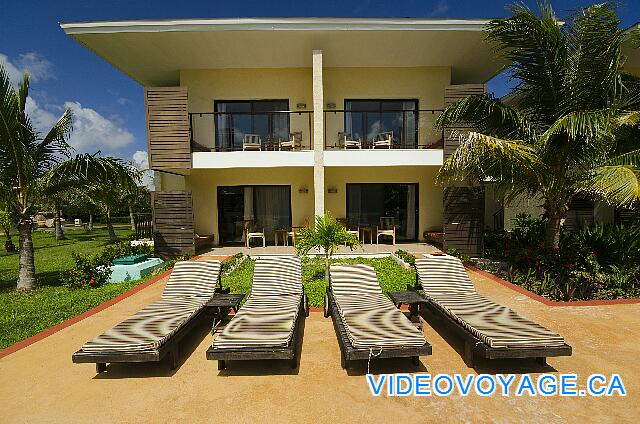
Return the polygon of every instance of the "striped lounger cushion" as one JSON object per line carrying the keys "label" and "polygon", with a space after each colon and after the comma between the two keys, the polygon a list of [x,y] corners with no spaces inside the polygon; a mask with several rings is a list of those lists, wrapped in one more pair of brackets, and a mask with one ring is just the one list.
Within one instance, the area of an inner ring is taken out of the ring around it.
{"label": "striped lounger cushion", "polygon": [[194,296],[208,298],[212,297],[214,293],[221,268],[221,263],[217,260],[209,260],[205,261],[184,261],[176,262],[163,292],[162,298],[190,297]]}
{"label": "striped lounger cushion", "polygon": [[135,314],[98,337],[84,345],[81,350],[88,353],[129,352],[140,352],[156,350],[187,321],[200,311],[204,304],[199,298],[184,298],[182,299],[161,299],[149,305]]}
{"label": "striped lounger cushion", "polygon": [[156,350],[170,337],[203,308],[206,302],[213,296],[220,270],[220,261],[201,261],[177,262],[174,266],[161,298],[83,346],[81,350],[88,353],[129,352],[139,352]]}
{"label": "striped lounger cushion", "polygon": [[255,264],[251,295],[236,315],[217,338],[213,342],[214,348],[227,349],[254,347],[288,347],[295,330],[295,323],[299,313],[303,291],[301,260],[296,257],[271,257],[258,259]]}
{"label": "striped lounger cushion", "polygon": [[435,305],[448,314],[481,340],[492,348],[527,347],[551,347],[564,345],[564,340],[561,336],[542,326],[519,315],[511,309],[493,302],[475,292],[473,285],[468,276],[464,267],[459,259],[451,256],[442,256],[429,255],[424,259],[416,259],[416,268],[426,294]]}
{"label": "striped lounger cushion", "polygon": [[421,332],[383,294],[374,269],[367,265],[335,265],[330,267],[331,287],[340,316],[352,345],[355,349],[417,347],[425,346],[426,340]]}

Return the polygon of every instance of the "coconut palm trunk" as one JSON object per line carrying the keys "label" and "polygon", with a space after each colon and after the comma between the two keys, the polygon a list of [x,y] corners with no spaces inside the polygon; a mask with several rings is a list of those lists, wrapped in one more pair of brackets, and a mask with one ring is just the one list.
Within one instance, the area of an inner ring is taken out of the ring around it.
{"label": "coconut palm trunk", "polygon": [[130,221],[131,230],[135,232],[135,217],[133,211],[133,209],[131,205],[128,206],[129,211]]}
{"label": "coconut palm trunk", "polygon": [[58,240],[64,240],[65,238],[61,220],[61,211],[59,205],[56,205],[55,208],[54,222],[55,232],[55,239]]}
{"label": "coconut palm trunk", "polygon": [[89,214],[89,218],[88,227],[87,227],[89,231],[93,231],[94,216],[92,211],[90,211]]}
{"label": "coconut palm trunk", "polygon": [[113,226],[111,214],[111,210],[109,207],[106,212],[105,217],[110,241],[112,242],[116,242],[117,241],[117,237]]}
{"label": "coconut palm trunk", "polygon": [[34,288],[35,284],[35,273],[34,248],[32,238],[32,222],[30,216],[27,214],[23,214],[19,219],[18,229],[19,231],[19,268],[17,286],[18,290],[30,290]]}

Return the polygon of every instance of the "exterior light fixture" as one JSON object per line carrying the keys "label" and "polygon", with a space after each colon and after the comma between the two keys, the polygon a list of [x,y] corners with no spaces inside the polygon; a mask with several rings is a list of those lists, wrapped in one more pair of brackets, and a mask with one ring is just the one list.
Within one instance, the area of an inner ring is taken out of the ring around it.
{"label": "exterior light fixture", "polygon": [[297,109],[306,109],[306,103],[299,102],[301,103],[297,103],[296,106]]}
{"label": "exterior light fixture", "polygon": [[303,194],[307,194],[309,191],[307,187],[305,186],[301,186],[300,188],[299,186],[298,193]]}
{"label": "exterior light fixture", "polygon": [[326,107],[328,108],[326,109],[335,109],[336,107],[336,103],[332,102],[328,102],[330,103],[327,103]]}
{"label": "exterior light fixture", "polygon": [[329,186],[331,187],[328,187],[327,192],[331,194],[334,194],[338,192],[338,191],[337,187],[333,186]]}

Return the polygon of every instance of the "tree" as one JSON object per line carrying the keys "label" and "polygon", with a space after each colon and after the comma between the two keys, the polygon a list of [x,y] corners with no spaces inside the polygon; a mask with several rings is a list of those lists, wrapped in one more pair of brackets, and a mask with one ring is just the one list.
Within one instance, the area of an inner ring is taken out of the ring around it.
{"label": "tree", "polygon": [[29,290],[35,286],[35,274],[34,251],[32,239],[32,206],[39,201],[46,201],[48,196],[52,195],[68,181],[77,186],[88,183],[89,178],[106,178],[119,179],[123,177],[120,173],[121,160],[93,155],[71,155],[72,151],[66,140],[72,129],[72,112],[68,108],[44,137],[35,130],[25,110],[29,89],[29,75],[25,74],[17,90],[12,86],[5,68],[0,65],[0,194],[11,211],[16,217],[19,236],[19,267],[17,287],[22,290]]}
{"label": "tree", "polygon": [[0,229],[4,232],[5,236],[5,242],[4,246],[7,253],[11,253],[15,252],[15,246],[12,239],[11,232],[14,225],[13,220],[11,214],[5,207],[0,208]]}
{"label": "tree", "polygon": [[339,247],[346,244],[350,249],[361,244],[355,235],[348,232],[344,225],[335,220],[328,211],[324,216],[316,216],[315,228],[304,228],[300,230],[299,234],[296,238],[296,249],[298,254],[305,255],[312,249],[322,249],[325,257],[325,271],[328,272],[331,257]]}
{"label": "tree", "polygon": [[604,3],[580,9],[562,25],[548,3],[539,3],[539,16],[522,4],[511,6],[512,17],[492,20],[487,29],[488,40],[494,44],[498,53],[508,60],[507,73],[516,84],[506,102],[487,95],[470,96],[447,108],[435,123],[439,128],[450,127],[463,122],[476,130],[461,137],[461,144],[444,164],[437,177],[440,184],[492,181],[506,194],[506,204],[523,193],[542,198],[546,217],[545,244],[547,248],[558,250],[561,223],[574,196],[585,195],[617,205],[628,205],[640,198],[640,152],[637,141],[632,150],[624,149],[618,135],[620,127],[626,125],[624,117],[637,110],[640,102],[640,80],[623,72],[622,44],[637,36],[637,29],[630,34],[619,28],[620,23],[611,5]]}
{"label": "tree", "polygon": [[135,193],[139,190],[137,185],[140,181],[141,173],[129,163],[123,162],[117,165],[118,169],[116,180],[107,174],[96,175],[85,189],[88,198],[101,210],[104,215],[107,226],[109,237],[111,242],[117,241],[117,237],[112,222],[112,213],[114,209],[126,203],[131,193]]}

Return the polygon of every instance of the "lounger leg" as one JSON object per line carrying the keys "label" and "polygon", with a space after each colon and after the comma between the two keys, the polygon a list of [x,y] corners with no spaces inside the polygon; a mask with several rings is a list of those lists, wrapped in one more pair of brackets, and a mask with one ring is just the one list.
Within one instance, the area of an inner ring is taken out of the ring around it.
{"label": "lounger leg", "polygon": [[298,365],[297,357],[298,356],[294,354],[294,357],[289,361],[291,361],[290,364],[291,369],[296,369]]}
{"label": "lounger leg", "polygon": [[226,366],[226,364],[225,360],[218,360],[218,370],[225,370]]}
{"label": "lounger leg", "polygon": [[179,350],[177,344],[174,349],[171,352],[171,370],[176,369],[179,365]]}
{"label": "lounger leg", "polygon": [[96,368],[96,373],[98,373],[98,374],[106,371],[106,363],[97,363],[95,364]]}
{"label": "lounger leg", "polygon": [[348,362],[344,354],[342,354],[341,357],[341,365],[342,369],[347,369],[348,367]]}
{"label": "lounger leg", "polygon": [[418,366],[420,365],[420,360],[419,356],[414,356],[410,358],[412,359],[411,360],[413,365]]}
{"label": "lounger leg", "polygon": [[474,356],[473,347],[470,343],[466,342],[465,341],[464,352],[464,361],[466,365],[470,368],[474,366]]}
{"label": "lounger leg", "polygon": [[539,365],[543,366],[547,366],[546,357],[536,357],[536,361]]}

